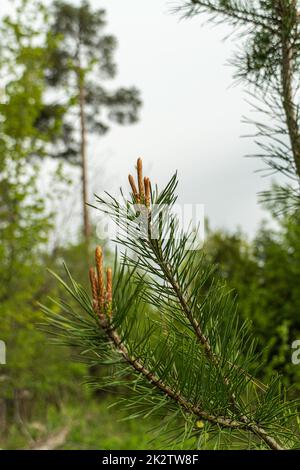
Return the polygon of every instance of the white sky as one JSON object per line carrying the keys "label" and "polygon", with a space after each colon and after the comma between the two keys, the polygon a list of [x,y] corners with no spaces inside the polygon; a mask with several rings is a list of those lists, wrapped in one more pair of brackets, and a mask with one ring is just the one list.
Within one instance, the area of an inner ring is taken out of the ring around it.
{"label": "white sky", "polygon": [[[91,191],[100,193],[103,189],[114,190],[119,186],[126,184],[128,171],[132,171],[136,158],[142,155],[147,173],[153,181],[165,184],[177,168],[179,175],[179,201],[186,203],[201,203],[205,205],[205,212],[212,226],[233,229],[238,226],[249,235],[253,235],[262,217],[267,215],[257,204],[257,192],[269,187],[271,180],[254,172],[262,165],[257,159],[242,158],[255,148],[249,139],[240,138],[249,130],[241,122],[242,116],[249,113],[242,87],[232,87],[232,68],[225,65],[234,47],[230,41],[222,42],[229,30],[223,26],[203,25],[203,18],[180,21],[178,16],[170,13],[171,3],[165,0],[91,0],[92,6],[107,8],[108,32],[116,35],[119,43],[116,56],[119,72],[115,84],[127,86],[134,85],[140,89],[144,105],[141,112],[141,120],[137,125],[123,127],[115,125],[109,134],[101,139],[93,137],[89,150],[89,169],[91,177]],[[7,12],[10,0],[1,0],[1,14]]]}

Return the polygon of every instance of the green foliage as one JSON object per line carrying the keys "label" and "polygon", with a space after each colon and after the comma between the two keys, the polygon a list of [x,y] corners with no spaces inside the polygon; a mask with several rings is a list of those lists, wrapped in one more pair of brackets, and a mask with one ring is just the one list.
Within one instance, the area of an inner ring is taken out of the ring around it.
{"label": "green foliage", "polygon": [[205,249],[210,262],[218,264],[221,275],[238,294],[239,304],[239,310],[242,318],[251,320],[258,340],[258,351],[267,346],[264,355],[264,367],[260,373],[267,379],[276,370],[282,374],[282,379],[287,387],[293,386],[294,394],[299,387],[299,366],[292,364],[291,359],[292,352],[291,347],[292,342],[300,337],[299,309],[300,303],[299,285],[300,281],[300,236],[299,213],[292,216],[276,216],[276,220],[280,225],[275,230],[263,225],[252,242],[247,242],[240,233],[230,234],[219,232],[209,233]]}
{"label": "green foliage", "polygon": [[[9,302],[14,298],[18,308],[24,303],[30,303],[34,293],[39,287],[39,276],[38,267],[36,274],[32,269],[37,259],[40,247],[47,241],[50,226],[50,222],[45,215],[44,205],[37,188],[37,176],[39,169],[37,165],[29,169],[27,162],[43,140],[43,136],[37,135],[34,125],[35,120],[41,108],[41,102],[43,91],[42,69],[41,50],[32,44],[35,34],[30,30],[27,37],[22,29],[22,25],[5,19],[2,34],[15,41],[9,56],[9,63],[11,70],[11,75],[5,89],[4,101],[1,105],[0,139],[1,159],[0,205],[1,209],[1,265],[0,269],[1,283],[1,298],[3,302]],[[17,63],[21,66],[13,71],[13,63]],[[4,310],[8,307],[1,303]],[[21,304],[18,296],[22,298]]]}
{"label": "green foliage", "polygon": [[20,390],[28,391],[31,403],[38,397],[51,397],[58,400],[63,396],[62,389],[66,390],[72,386],[72,377],[82,377],[85,368],[72,365],[66,366],[65,361],[67,356],[65,351],[58,352],[54,347],[45,348],[46,336],[37,329],[37,324],[42,320],[37,302],[46,298],[49,289],[43,268],[44,258],[53,224],[38,186],[40,167],[34,156],[46,156],[50,136],[47,132],[40,131],[35,127],[36,120],[44,106],[45,78],[45,69],[51,41],[37,26],[31,19],[45,14],[43,8],[39,9],[37,3],[23,1],[16,11],[16,18],[5,18],[1,25],[2,58],[1,71],[6,74],[6,84],[0,109],[1,114],[0,125],[0,239],[0,292],[1,340],[5,340],[7,351],[7,365],[1,369],[1,397],[11,404]]}
{"label": "green foliage", "polygon": [[[201,448],[207,445],[205,435],[217,442],[217,447],[226,447],[229,440],[231,446],[238,438],[245,448],[282,447],[297,446],[297,439],[289,422],[296,411],[294,403],[285,401],[279,377],[273,377],[267,387],[252,376],[257,372],[258,358],[255,339],[251,336],[247,322],[240,322],[234,300],[224,283],[219,280],[212,267],[198,252],[189,250],[190,243],[195,240],[193,233],[181,233],[176,216],[170,211],[176,199],[175,190],[178,182],[175,175],[163,191],[153,190],[151,195],[152,207],[145,206],[142,194],[138,197],[142,204],[136,206],[137,197],[134,193],[128,201],[122,193],[122,202],[113,197],[97,198],[100,208],[114,219],[120,230],[117,240],[124,250],[120,267],[115,261],[114,275],[113,318],[105,316],[94,295],[94,304],[84,289],[74,281],[68,271],[69,285],[58,279],[81,308],[80,313],[66,302],[55,303],[62,311],[58,313],[44,308],[50,324],[64,343],[79,347],[81,354],[91,364],[111,365],[111,374],[102,381],[101,387],[127,386],[135,395],[125,396],[123,402],[133,418],[157,414],[164,418],[166,424],[160,429],[167,432],[172,442],[186,442],[186,438],[193,437]],[[161,208],[169,206],[168,218],[161,218]],[[206,423],[199,430],[196,423],[200,420]],[[179,428],[177,420],[181,417],[185,424]],[[153,228],[159,228],[157,237],[153,237]],[[145,216],[142,224],[138,214]]]}
{"label": "green foliage", "polygon": [[[160,449],[164,448],[165,443],[156,437],[156,429],[160,423],[153,418],[151,422],[152,428],[149,432],[149,420],[144,419],[134,420],[126,420],[127,413],[121,405],[113,406],[114,398],[102,395],[96,398],[86,393],[84,403],[72,400],[67,402],[60,408],[50,405],[42,412],[36,413],[36,420],[28,424],[28,431],[34,440],[40,442],[46,442],[52,434],[59,433],[64,427],[69,429],[65,442],[58,448],[65,450],[119,450]],[[12,426],[7,434],[0,441],[1,449],[20,449],[28,447],[28,440],[25,436],[20,434],[20,430],[16,427]]]}
{"label": "green foliage", "polygon": [[18,3],[15,13],[12,17],[6,17],[2,20],[1,29],[1,66],[2,72],[5,76],[5,95],[0,107],[2,118],[2,132],[11,138],[5,140],[6,150],[10,152],[16,151],[22,158],[38,155],[40,157],[47,155],[49,141],[54,138],[60,133],[62,108],[60,114],[58,110],[48,125],[40,128],[36,125],[45,107],[45,78],[49,59],[57,45],[57,37],[49,34],[40,26],[47,21],[47,12],[39,1],[30,2],[27,0],[23,0]]}

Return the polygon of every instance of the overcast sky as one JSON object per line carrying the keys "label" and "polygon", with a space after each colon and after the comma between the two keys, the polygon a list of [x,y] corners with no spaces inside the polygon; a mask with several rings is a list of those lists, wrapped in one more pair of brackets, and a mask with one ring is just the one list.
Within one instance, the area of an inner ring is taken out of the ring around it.
{"label": "overcast sky", "polygon": [[[245,102],[245,96],[242,87],[232,87],[232,68],[225,64],[235,46],[229,41],[222,41],[229,30],[223,26],[203,25],[203,18],[180,21],[178,16],[170,13],[172,2],[165,0],[91,0],[93,7],[106,7],[108,23],[107,32],[116,34],[119,44],[116,56],[119,74],[114,84],[127,86],[134,85],[140,89],[144,104],[142,109],[140,122],[132,126],[114,126],[109,134],[103,138],[93,138],[89,150],[89,168],[91,179],[91,191],[100,192],[103,187],[110,190],[127,183],[128,170],[132,170],[137,157],[142,155],[147,173],[152,179],[164,184],[177,168],[179,176],[179,201],[186,203],[201,203],[205,205],[205,212],[212,226],[234,229],[238,226],[249,235],[253,235],[260,221],[266,214],[257,203],[257,192],[269,187],[271,180],[254,172],[261,165],[257,159],[244,158],[245,154],[253,151],[254,147],[250,139],[240,138],[249,130],[241,123],[242,115],[249,115],[249,107]],[[1,0],[2,14],[9,4],[8,0]]]}

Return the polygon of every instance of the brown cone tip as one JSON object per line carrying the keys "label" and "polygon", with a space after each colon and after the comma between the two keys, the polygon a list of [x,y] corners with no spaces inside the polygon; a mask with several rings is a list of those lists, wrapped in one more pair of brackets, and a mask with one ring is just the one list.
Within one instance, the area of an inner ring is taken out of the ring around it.
{"label": "brown cone tip", "polygon": [[103,300],[104,291],[103,276],[103,254],[101,246],[97,246],[95,252],[95,256],[96,266],[98,278],[98,289],[100,304]]}
{"label": "brown cone tip", "polygon": [[111,268],[107,268],[106,274],[107,278],[107,295],[107,301],[110,302],[112,301],[112,270]]}
{"label": "brown cone tip", "polygon": [[145,196],[145,203],[147,207],[150,207],[151,200],[151,196],[150,179],[147,177],[144,178]]}
{"label": "brown cone tip", "polygon": [[96,261],[100,260],[101,259],[102,261],[102,248],[99,246],[97,246],[95,250],[95,257]]}
{"label": "brown cone tip", "polygon": [[142,170],[142,159],[140,158],[138,158],[137,163],[137,175],[138,179],[139,195],[142,200],[144,197],[144,188]]}
{"label": "brown cone tip", "polygon": [[134,197],[137,200],[135,201],[139,201],[139,197],[137,188],[136,187],[134,179],[132,175],[129,175],[128,177],[130,185],[131,186]]}
{"label": "brown cone tip", "polygon": [[89,271],[89,275],[91,287],[93,300],[97,300],[97,281],[94,269],[93,267],[90,267]]}

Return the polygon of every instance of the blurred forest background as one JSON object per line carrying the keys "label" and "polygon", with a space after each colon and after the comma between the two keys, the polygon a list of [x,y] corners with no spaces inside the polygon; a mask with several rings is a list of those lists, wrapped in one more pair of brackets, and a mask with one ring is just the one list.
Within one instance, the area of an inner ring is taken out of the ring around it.
{"label": "blurred forest background", "polygon": [[[14,14],[1,19],[0,40],[1,103],[0,113],[0,339],[6,342],[8,364],[0,366],[0,447],[8,449],[55,447],[67,449],[142,449],[163,447],[162,443],[155,439],[156,420],[126,420],[126,411],[117,405],[111,408],[117,398],[84,385],[89,375],[97,376],[102,370],[88,370],[87,365],[72,361],[74,351],[51,344],[48,335],[39,328],[42,318],[39,303],[47,304],[49,298],[64,295],[46,267],[63,275],[62,261],[66,263],[78,281],[88,288],[87,263],[97,239],[93,214],[84,203],[88,200],[88,141],[92,134],[103,135],[114,125],[133,126],[142,116],[143,91],[134,86],[114,88],[108,84],[117,72],[114,55],[117,42],[109,33],[105,11],[93,9],[86,1],[79,7],[63,2],[45,3],[32,0],[16,2]],[[267,208],[273,223],[263,223],[251,241],[240,231],[211,230],[208,221],[204,248],[210,261],[217,264],[221,274],[238,294],[240,315],[251,320],[258,339],[258,348],[269,347],[261,380],[267,380],[274,370],[281,373],[286,386],[294,385],[293,394],[300,394],[300,367],[291,363],[291,343],[300,336],[300,218],[277,214],[270,202]],[[72,218],[72,195],[81,193],[82,220]]]}

